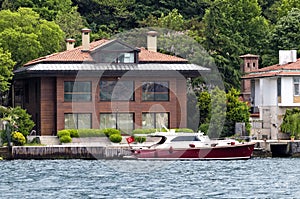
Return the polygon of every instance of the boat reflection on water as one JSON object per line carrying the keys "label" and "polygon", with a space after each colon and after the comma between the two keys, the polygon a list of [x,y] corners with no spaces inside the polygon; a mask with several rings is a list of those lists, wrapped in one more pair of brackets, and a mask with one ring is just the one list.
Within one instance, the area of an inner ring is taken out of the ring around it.
{"label": "boat reflection on water", "polygon": [[155,144],[142,146],[131,146],[132,155],[124,158],[143,159],[171,159],[169,160],[178,159],[195,159],[221,160],[226,159],[230,160],[235,159],[247,159],[251,158],[255,143],[253,142],[239,142],[235,140],[231,139],[223,140],[212,140],[207,136],[200,132],[196,133],[186,133],[164,132],[157,132],[152,134],[148,134],[147,138],[158,141]]}

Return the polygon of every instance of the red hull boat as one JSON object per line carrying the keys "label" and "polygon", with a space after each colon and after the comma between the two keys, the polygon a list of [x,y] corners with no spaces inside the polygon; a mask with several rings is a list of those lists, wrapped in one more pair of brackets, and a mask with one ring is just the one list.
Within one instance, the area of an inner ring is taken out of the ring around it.
{"label": "red hull boat", "polygon": [[131,158],[140,159],[206,159],[221,159],[247,159],[251,158],[255,143],[251,142],[244,142],[240,143],[234,140],[211,140],[206,136],[201,133],[168,133],[162,132],[149,135],[152,137],[161,138],[156,144],[148,146],[138,147],[132,147],[132,154]]}

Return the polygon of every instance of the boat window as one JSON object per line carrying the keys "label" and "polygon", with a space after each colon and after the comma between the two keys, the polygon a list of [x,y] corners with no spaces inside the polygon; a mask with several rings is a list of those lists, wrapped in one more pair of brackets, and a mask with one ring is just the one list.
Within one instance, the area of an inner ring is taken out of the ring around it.
{"label": "boat window", "polygon": [[196,136],[177,136],[179,137],[175,137],[175,138],[171,140],[171,142],[186,141],[200,141],[200,139]]}

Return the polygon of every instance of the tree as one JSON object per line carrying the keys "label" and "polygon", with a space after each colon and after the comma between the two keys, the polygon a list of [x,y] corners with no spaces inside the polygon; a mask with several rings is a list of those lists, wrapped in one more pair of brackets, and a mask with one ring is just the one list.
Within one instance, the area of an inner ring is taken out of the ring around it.
{"label": "tree", "polygon": [[211,91],[211,111],[210,113],[211,117],[209,123],[208,136],[212,138],[218,138],[222,135],[222,131],[224,124],[224,123],[226,116],[226,95],[225,91],[221,90],[217,87]]}
{"label": "tree", "polygon": [[246,102],[241,101],[239,98],[240,94],[236,89],[232,88],[226,95],[227,101],[226,119],[222,133],[222,137],[227,137],[231,136],[235,134],[235,124],[238,123],[245,123],[246,131],[249,135],[251,126],[249,120],[250,116],[249,107]]}
{"label": "tree", "polygon": [[[13,76],[13,72],[12,72],[15,62],[11,59],[11,55],[9,52],[5,51],[1,48],[0,49],[0,93],[3,93],[9,90],[10,82]],[[2,98],[2,95],[1,96]]]}
{"label": "tree", "polygon": [[25,110],[20,107],[11,108],[11,107],[5,108],[7,107],[0,106],[0,112],[1,120],[7,121],[9,123],[11,132],[17,131],[21,133],[26,137],[30,132],[35,125],[33,121],[31,119],[31,115],[28,114]]}
{"label": "tree", "polygon": [[150,20],[149,23],[144,25],[151,26],[157,26],[162,28],[166,28],[177,31],[184,30],[184,22],[185,22],[182,15],[179,13],[177,9],[174,9],[165,16],[163,12],[160,17],[160,18],[157,19],[152,17],[154,16],[150,15],[150,19],[152,18],[151,22]]}
{"label": "tree", "polygon": [[20,7],[24,7],[31,8],[36,12],[44,19],[50,21],[54,21],[56,17],[59,12],[68,13],[71,9],[72,11],[72,0],[62,0],[64,1],[58,0],[15,0],[13,1],[9,0],[5,0],[2,4],[2,8],[8,10],[17,11]]}
{"label": "tree", "polygon": [[198,97],[198,102],[197,106],[199,107],[200,115],[200,119],[199,123],[202,124],[209,122],[210,118],[211,102],[211,96],[209,92],[207,91],[203,91],[202,93],[201,91],[199,98]]}
{"label": "tree", "polygon": [[295,108],[291,109],[287,109],[285,115],[284,113],[283,121],[280,127],[280,128],[283,133],[287,133],[291,135],[289,136],[295,136],[298,138],[300,135],[300,112],[299,108]]}
{"label": "tree", "polygon": [[268,51],[263,55],[263,65],[266,66],[274,64],[277,64],[279,61],[278,54],[279,50],[283,50],[300,49],[300,9],[296,8],[294,8],[285,16],[279,19],[274,28],[273,31],[270,32],[269,37],[269,44],[267,47]]}
{"label": "tree", "polygon": [[78,6],[78,11],[86,20],[88,24],[94,24],[92,31],[97,32],[99,31],[99,27],[103,25],[107,26],[113,33],[117,33],[125,29],[130,29],[135,27],[135,22],[136,20],[134,16],[134,12],[131,12],[130,7],[135,4],[135,0],[122,0],[124,1],[116,0],[73,0],[73,4]]}
{"label": "tree", "polygon": [[[23,109],[19,107],[11,108],[12,107],[7,108],[2,106],[0,106],[0,116],[2,121],[6,121],[8,122],[8,126],[11,138],[12,138],[14,133],[17,132],[21,133],[25,138],[30,132],[35,125],[33,121],[31,120],[31,116]],[[6,134],[3,130],[1,136],[5,143],[6,140],[7,142],[7,136]],[[17,138],[21,138],[23,136],[16,136],[16,141],[17,143],[19,139],[17,139]]]}
{"label": "tree", "polygon": [[200,110],[200,130],[208,133],[212,137],[229,137],[235,134],[235,123],[245,123],[247,133],[249,133],[251,127],[249,119],[250,117],[249,108],[247,104],[239,99],[240,93],[236,89],[232,88],[227,94],[223,91],[217,87],[210,93],[206,91],[202,92],[201,93],[198,101],[198,105]]}
{"label": "tree", "polygon": [[36,58],[60,51],[61,47],[61,42],[64,42],[64,34],[60,28],[55,23],[40,19],[39,15],[30,8],[19,8],[17,12],[12,12],[9,10],[4,10],[0,11],[0,46],[5,50],[10,52],[12,56],[12,60],[16,61],[17,67],[18,67],[27,62]]}
{"label": "tree", "polygon": [[64,32],[66,36],[66,38],[77,38],[77,37],[79,34],[81,29],[84,28],[84,23],[86,23],[84,19],[82,17],[78,11],[77,13],[77,7],[72,7],[68,12],[60,11],[59,10],[55,19],[56,25],[57,23]]}
{"label": "tree", "polygon": [[240,85],[239,76],[240,78],[240,61],[239,56],[246,53],[259,54],[263,50],[265,42],[265,36],[268,31],[268,23],[266,19],[261,16],[261,9],[256,0],[215,0],[207,11],[203,20],[205,27],[204,35],[206,40],[204,42],[205,48],[209,50],[211,55],[215,58],[218,67],[224,76],[224,80],[227,84],[226,85],[227,90],[230,90],[230,85],[238,89]]}

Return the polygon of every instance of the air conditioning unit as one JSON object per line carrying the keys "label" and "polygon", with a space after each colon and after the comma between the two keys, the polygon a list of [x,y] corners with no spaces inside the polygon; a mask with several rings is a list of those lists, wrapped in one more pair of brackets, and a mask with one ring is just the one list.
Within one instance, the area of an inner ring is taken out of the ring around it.
{"label": "air conditioning unit", "polygon": [[297,60],[297,51],[295,50],[279,50],[279,65],[283,65],[289,63],[298,61]]}

